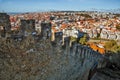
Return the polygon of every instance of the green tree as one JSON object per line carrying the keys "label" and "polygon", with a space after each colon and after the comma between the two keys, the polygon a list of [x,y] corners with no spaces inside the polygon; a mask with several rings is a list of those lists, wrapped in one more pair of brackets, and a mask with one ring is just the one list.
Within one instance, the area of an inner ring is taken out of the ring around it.
{"label": "green tree", "polygon": [[71,42],[77,41],[77,38],[71,36],[70,39]]}
{"label": "green tree", "polygon": [[81,38],[80,38],[79,42],[80,44],[85,45],[87,41],[87,35],[85,33],[84,36]]}
{"label": "green tree", "polygon": [[115,40],[112,40],[105,43],[105,48],[107,51],[111,51],[116,53],[116,52],[120,51],[120,47]]}

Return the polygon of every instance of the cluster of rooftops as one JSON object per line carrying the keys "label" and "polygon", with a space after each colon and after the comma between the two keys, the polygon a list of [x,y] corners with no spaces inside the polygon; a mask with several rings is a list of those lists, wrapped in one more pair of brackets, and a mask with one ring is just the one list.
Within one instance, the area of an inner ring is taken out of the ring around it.
{"label": "cluster of rooftops", "polygon": [[[95,12],[43,12],[39,13],[25,13],[21,14],[9,15],[5,13],[0,13],[0,37],[8,37],[13,36],[11,37],[18,36],[24,36],[35,35],[39,35],[44,36],[44,38],[52,36],[52,41],[54,41],[57,34],[62,35],[63,38],[71,36],[76,38],[80,38],[81,37],[85,34],[89,35],[88,36],[88,38],[96,38],[99,34],[100,36],[100,38],[114,40],[120,40],[120,32],[118,28],[119,28],[120,24],[120,18],[118,15],[109,13]],[[11,32],[12,32],[12,34],[8,34]],[[18,33],[13,33],[13,32],[17,32]]]}

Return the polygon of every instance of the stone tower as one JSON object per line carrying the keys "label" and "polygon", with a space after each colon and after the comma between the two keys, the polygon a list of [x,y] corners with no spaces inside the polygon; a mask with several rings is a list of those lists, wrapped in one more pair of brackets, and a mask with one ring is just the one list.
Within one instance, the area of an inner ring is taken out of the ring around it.
{"label": "stone tower", "polygon": [[62,46],[62,42],[63,32],[56,32],[55,35],[55,40],[54,41],[55,45],[60,46]]}
{"label": "stone tower", "polygon": [[29,20],[21,20],[21,27],[20,28],[23,35],[26,35],[31,33],[35,31],[35,20],[31,19]]}
{"label": "stone tower", "polygon": [[51,39],[51,26],[52,26],[50,22],[44,21],[42,21],[41,24],[41,35],[43,39]]}
{"label": "stone tower", "polygon": [[64,46],[69,47],[70,47],[70,37],[65,37],[64,40]]}
{"label": "stone tower", "polygon": [[10,16],[5,13],[0,13],[0,36],[2,37],[6,37],[6,33],[9,33],[11,30],[11,26],[9,18]]}
{"label": "stone tower", "polygon": [[60,42],[62,41],[63,32],[56,32],[55,35],[55,42],[59,43]]}

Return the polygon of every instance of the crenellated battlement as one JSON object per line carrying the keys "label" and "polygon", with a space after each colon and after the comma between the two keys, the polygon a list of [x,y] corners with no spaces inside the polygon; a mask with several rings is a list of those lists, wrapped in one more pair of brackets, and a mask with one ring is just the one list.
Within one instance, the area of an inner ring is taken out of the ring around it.
{"label": "crenellated battlement", "polygon": [[[101,68],[105,67],[107,62],[106,63],[106,58],[98,52],[97,52],[93,50],[89,47],[84,45],[82,45],[76,42],[72,42],[72,45],[70,46],[69,47],[70,43],[69,45],[70,41],[70,39],[71,38],[67,37],[63,40],[65,41],[61,52],[59,55],[63,56],[61,57],[61,61],[66,61],[67,63],[67,65],[63,68],[65,69],[59,69],[62,71],[59,71],[60,77],[57,76],[58,79],[67,80],[75,80],[76,78],[76,77],[80,79],[78,80],[88,80],[88,77],[91,77],[91,73],[94,73],[95,69],[100,68]],[[57,51],[58,53],[58,48],[60,51],[61,47],[60,49],[61,46],[57,47],[59,46],[55,47],[53,47],[54,49],[53,53],[54,52],[56,52]],[[59,64],[58,64],[59,66],[61,65]],[[86,77],[83,77],[84,76]]]}

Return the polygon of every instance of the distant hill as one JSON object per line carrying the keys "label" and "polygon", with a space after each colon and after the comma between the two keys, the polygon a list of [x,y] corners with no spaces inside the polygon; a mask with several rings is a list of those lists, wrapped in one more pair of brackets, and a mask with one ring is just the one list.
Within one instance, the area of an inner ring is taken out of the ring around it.
{"label": "distant hill", "polygon": [[21,14],[23,12],[7,12],[8,15],[12,15]]}

